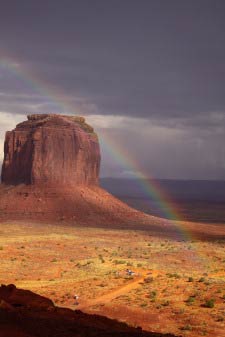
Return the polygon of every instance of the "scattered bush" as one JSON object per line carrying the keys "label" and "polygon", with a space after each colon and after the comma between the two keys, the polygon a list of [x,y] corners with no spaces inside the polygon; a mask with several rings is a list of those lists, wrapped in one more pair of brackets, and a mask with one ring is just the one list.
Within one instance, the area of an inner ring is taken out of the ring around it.
{"label": "scattered bush", "polygon": [[170,305],[170,301],[169,300],[165,300],[167,301],[162,302],[162,306],[169,306]]}
{"label": "scattered bush", "polygon": [[215,299],[210,299],[206,300],[206,301],[203,306],[206,308],[213,308],[215,305]]}
{"label": "scattered bush", "polygon": [[149,295],[149,297],[151,300],[151,302],[155,302],[156,300],[157,292],[156,291],[152,291]]}
{"label": "scattered bush", "polygon": [[100,253],[99,258],[101,262],[101,263],[105,263],[105,261],[102,255]]}
{"label": "scattered bush", "polygon": [[193,282],[194,281],[193,277],[189,277],[188,280],[188,282]]}
{"label": "scattered bush", "polygon": [[186,301],[187,305],[190,305],[194,303],[195,301],[195,297],[193,296],[189,296],[189,297]]}
{"label": "scattered bush", "polygon": [[113,263],[116,264],[124,264],[127,262],[124,260],[114,260]]}
{"label": "scattered bush", "polygon": [[146,304],[148,303],[144,302],[140,304],[140,307],[146,307],[148,305]]}
{"label": "scattered bush", "polygon": [[169,278],[173,278],[180,279],[181,278],[179,274],[175,273],[167,273],[167,275]]}
{"label": "scattered bush", "polygon": [[152,283],[154,279],[152,278],[154,277],[146,277],[144,280],[145,283]]}
{"label": "scattered bush", "polygon": [[186,325],[182,327],[181,326],[181,330],[186,331],[192,331],[192,326],[188,324]]}

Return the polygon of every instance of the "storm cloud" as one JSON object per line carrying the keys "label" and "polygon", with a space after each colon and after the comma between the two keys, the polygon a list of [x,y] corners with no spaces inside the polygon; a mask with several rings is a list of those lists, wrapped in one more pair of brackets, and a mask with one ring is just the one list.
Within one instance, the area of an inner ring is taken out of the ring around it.
{"label": "storm cloud", "polygon": [[0,81],[1,147],[5,129],[14,127],[17,122],[24,119],[24,114],[42,112],[75,113],[85,115],[99,133],[103,151],[102,168],[102,176],[128,176],[134,173],[131,164],[116,160],[116,155],[112,156],[104,143],[106,139],[111,139],[120,152],[132,158],[146,175],[150,174],[162,178],[225,179],[225,35],[225,4],[223,0],[193,0],[187,1],[139,0],[108,1],[100,0],[46,1],[22,0],[16,1],[1,2],[0,23]]}

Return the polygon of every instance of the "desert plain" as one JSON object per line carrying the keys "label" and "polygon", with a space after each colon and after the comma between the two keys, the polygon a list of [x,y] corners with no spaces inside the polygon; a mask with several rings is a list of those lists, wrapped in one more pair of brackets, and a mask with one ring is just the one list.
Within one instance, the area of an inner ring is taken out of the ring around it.
{"label": "desert plain", "polygon": [[[28,289],[52,299],[57,306],[78,309],[88,313],[96,313],[125,322],[132,326],[141,327],[146,330],[164,333],[172,333],[178,336],[225,336],[225,244],[222,225],[185,224],[191,234],[191,228],[197,226],[204,232],[204,236],[185,238],[184,233],[180,226],[176,225],[176,234],[170,235],[166,233],[157,234],[147,228],[140,230],[132,228],[120,229],[86,227],[76,224],[72,225],[63,221],[59,223],[41,223],[24,221],[3,221],[0,225],[0,283],[5,284],[14,284],[19,288]],[[73,299],[75,295],[79,296],[78,300]]]}

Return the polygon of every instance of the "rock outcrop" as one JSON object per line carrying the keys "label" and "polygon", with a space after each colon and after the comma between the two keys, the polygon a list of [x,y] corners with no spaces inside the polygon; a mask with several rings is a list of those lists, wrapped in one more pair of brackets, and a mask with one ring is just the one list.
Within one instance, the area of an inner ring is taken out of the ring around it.
{"label": "rock outcrop", "polygon": [[130,327],[126,324],[102,316],[86,314],[78,310],[76,311],[64,308],[56,307],[51,300],[27,290],[17,289],[14,285],[4,286],[0,286],[0,337],[45,337],[49,336],[68,337],[123,337],[170,337],[174,337],[173,335],[147,332],[139,328]]}
{"label": "rock outcrop", "polygon": [[132,219],[133,222],[148,218],[146,215],[131,208],[105,191],[98,185],[100,162],[100,152],[98,138],[92,127],[86,124],[83,117],[67,116],[51,114],[28,115],[28,120],[17,125],[15,129],[6,133],[4,152],[4,160],[2,170],[2,183],[0,187],[0,220],[13,220],[70,221],[74,224],[89,225],[96,226],[100,224],[106,226],[112,224],[119,226],[126,224]]}
{"label": "rock outcrop", "polygon": [[61,186],[94,185],[98,184],[99,171],[100,165],[100,150],[97,136],[94,132],[93,128],[86,124],[83,117],[79,117],[48,114],[39,114],[37,115],[29,115],[28,120],[17,125],[15,129],[6,133],[4,152],[4,160],[2,170],[2,182],[7,185],[13,185],[24,184],[28,185]]}

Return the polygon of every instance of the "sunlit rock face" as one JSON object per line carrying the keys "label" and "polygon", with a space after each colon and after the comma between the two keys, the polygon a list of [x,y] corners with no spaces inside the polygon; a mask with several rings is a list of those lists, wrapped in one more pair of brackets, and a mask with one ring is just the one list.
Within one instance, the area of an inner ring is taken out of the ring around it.
{"label": "sunlit rock face", "polygon": [[84,118],[80,117],[58,115],[52,114],[40,114],[36,115],[29,115],[28,120],[17,125],[15,129],[6,133],[4,149],[4,160],[2,168],[2,182],[7,185],[17,185],[21,184],[42,186],[66,186],[89,185],[97,185],[98,183],[100,164],[100,150],[97,136],[94,132],[93,128],[86,124]]}

